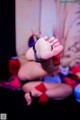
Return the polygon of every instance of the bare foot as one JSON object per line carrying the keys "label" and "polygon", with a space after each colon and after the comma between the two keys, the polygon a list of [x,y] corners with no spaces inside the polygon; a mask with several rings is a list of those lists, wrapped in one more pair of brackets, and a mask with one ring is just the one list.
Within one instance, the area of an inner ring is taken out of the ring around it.
{"label": "bare foot", "polygon": [[[58,55],[59,54],[63,51],[63,47],[58,40],[59,39],[55,39],[55,37],[51,37],[50,39],[47,37],[43,37],[41,38],[37,41],[35,45],[36,53],[36,54],[39,59],[47,60],[53,57],[54,56]],[[27,51],[26,56],[28,60],[35,60],[34,52],[32,47]]]}
{"label": "bare foot", "polygon": [[27,105],[31,105],[32,101],[32,99],[29,92],[24,95],[26,102],[27,100]]}

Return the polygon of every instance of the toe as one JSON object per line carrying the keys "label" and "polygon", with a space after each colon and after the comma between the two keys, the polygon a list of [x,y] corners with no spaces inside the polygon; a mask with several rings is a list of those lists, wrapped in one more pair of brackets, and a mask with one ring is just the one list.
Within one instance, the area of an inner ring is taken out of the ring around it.
{"label": "toe", "polygon": [[32,103],[32,99],[30,95],[30,93],[26,93],[24,96],[26,101],[27,101],[27,105],[30,105]]}

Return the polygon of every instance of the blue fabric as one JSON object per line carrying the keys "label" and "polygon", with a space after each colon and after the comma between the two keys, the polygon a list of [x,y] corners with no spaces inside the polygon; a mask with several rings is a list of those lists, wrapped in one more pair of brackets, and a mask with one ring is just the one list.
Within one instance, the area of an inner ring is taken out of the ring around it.
{"label": "blue fabric", "polygon": [[48,76],[44,77],[44,81],[46,82],[50,82],[61,83],[61,79],[59,75],[54,75],[56,76]]}

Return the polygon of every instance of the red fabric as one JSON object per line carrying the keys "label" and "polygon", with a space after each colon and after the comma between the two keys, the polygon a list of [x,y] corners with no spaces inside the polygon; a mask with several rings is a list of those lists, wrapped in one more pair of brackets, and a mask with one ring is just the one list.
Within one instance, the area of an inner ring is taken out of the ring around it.
{"label": "red fabric", "polygon": [[41,83],[35,87],[38,91],[45,92],[47,90],[44,84],[42,83],[44,82]]}
{"label": "red fabric", "polygon": [[77,81],[68,77],[64,77],[64,82],[65,80],[66,84],[71,85],[74,89],[76,85],[78,85]]}
{"label": "red fabric", "polygon": [[18,59],[10,59],[9,62],[9,71],[11,75],[17,75],[18,71],[20,67],[20,63]]}
{"label": "red fabric", "polygon": [[43,92],[39,99],[39,102],[44,102],[44,103],[48,102],[48,96],[44,93],[46,92]]}
{"label": "red fabric", "polygon": [[80,72],[80,64],[75,66],[71,69],[71,71],[74,75],[75,74],[79,72]]}
{"label": "red fabric", "polygon": [[58,55],[59,56],[55,56],[52,58],[53,64],[54,66],[55,64],[55,66],[60,64],[60,56]]}
{"label": "red fabric", "polygon": [[12,76],[9,80],[9,82],[5,82],[5,84],[13,86],[16,88],[20,88],[21,86],[19,78],[16,76]]}
{"label": "red fabric", "polygon": [[21,87],[21,84],[18,77],[17,76],[13,76],[7,81],[9,82],[4,81],[0,82],[0,86],[4,88],[7,88],[12,90],[16,90]]}
{"label": "red fabric", "polygon": [[19,78],[16,76],[12,76],[9,80],[10,82],[9,83],[13,86],[17,88],[20,88],[21,86],[21,84]]}
{"label": "red fabric", "polygon": [[42,92],[42,93],[39,99],[39,102],[48,102],[48,97],[45,92],[46,92],[47,89],[46,88],[44,84],[42,83],[44,82],[41,83],[35,87],[38,91]]}

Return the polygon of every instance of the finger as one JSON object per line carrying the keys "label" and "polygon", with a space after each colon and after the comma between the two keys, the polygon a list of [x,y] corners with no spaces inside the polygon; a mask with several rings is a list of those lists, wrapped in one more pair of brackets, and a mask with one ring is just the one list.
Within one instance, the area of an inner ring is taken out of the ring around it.
{"label": "finger", "polygon": [[46,36],[43,38],[47,41],[49,38],[50,37]]}
{"label": "finger", "polygon": [[55,39],[55,37],[51,37],[48,41],[50,43],[52,43]]}
{"label": "finger", "polygon": [[56,45],[54,44],[60,41],[57,39],[55,39],[49,44],[53,46],[54,45]]}
{"label": "finger", "polygon": [[60,45],[60,42],[57,42],[54,44],[50,46],[56,47]]}

